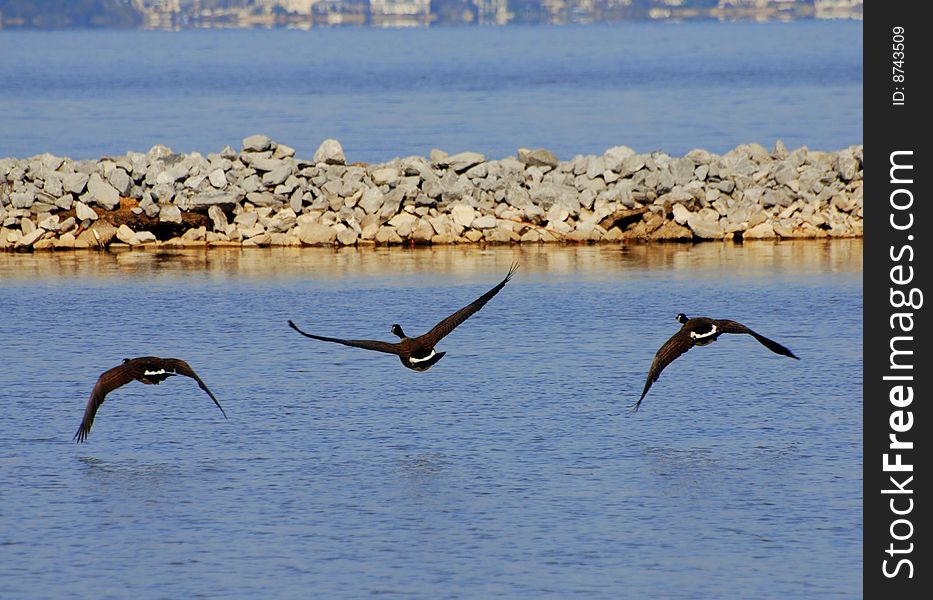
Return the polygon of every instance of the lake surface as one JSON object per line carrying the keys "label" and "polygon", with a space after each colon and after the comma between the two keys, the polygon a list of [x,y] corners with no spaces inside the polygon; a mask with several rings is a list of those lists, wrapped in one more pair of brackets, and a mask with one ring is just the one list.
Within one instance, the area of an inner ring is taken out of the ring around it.
{"label": "lake surface", "polygon": [[779,138],[788,146],[831,151],[862,142],[862,23],[849,21],[800,21],[789,23],[656,23],[547,27],[486,27],[395,29],[350,28],[303,31],[216,31],[153,32],[127,31],[0,31],[0,156],[28,157],[45,151],[78,159],[148,150],[153,144],[166,144],[178,152],[218,152],[226,143],[239,150],[243,137],[260,132],[297,149],[299,157],[309,158],[324,138],[339,138],[350,161],[384,162],[398,156],[427,155],[434,146],[452,153],[472,149],[495,159],[513,155],[518,147],[546,147],[566,161],[576,154],[598,154],[621,143],[642,152],[659,150],[678,155],[700,146],[718,154],[750,141],[770,146]]}
{"label": "lake surface", "polygon": [[[853,598],[861,596],[862,242],[817,242],[677,245],[359,250],[281,249],[0,255],[0,594],[5,598],[276,598],[392,596],[406,598]],[[495,285],[515,260],[522,264],[514,279],[488,305],[439,344],[446,357],[425,374],[407,371],[391,356],[309,340],[288,329],[286,320],[325,335],[389,340],[392,322],[419,333]],[[158,386],[128,385],[110,394],[85,445],[71,442],[96,376],[125,357],[148,354],[185,358],[215,392],[230,417],[227,422],[191,379],[177,378]],[[673,316],[680,312],[736,319],[793,349],[800,362],[773,354],[748,336],[730,336],[681,356],[655,383],[638,413],[632,413],[654,353],[679,326]]]}

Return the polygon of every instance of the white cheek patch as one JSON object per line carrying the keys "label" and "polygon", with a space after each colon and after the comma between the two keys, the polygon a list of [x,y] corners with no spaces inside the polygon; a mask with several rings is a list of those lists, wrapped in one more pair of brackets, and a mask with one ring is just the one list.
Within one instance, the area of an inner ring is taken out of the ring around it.
{"label": "white cheek patch", "polygon": [[433,348],[430,354],[422,358],[410,357],[410,362],[413,364],[430,360],[431,358],[435,356],[436,352]]}
{"label": "white cheek patch", "polygon": [[144,375],[148,376],[165,374],[167,372],[163,369],[161,369],[154,371],[150,371],[148,370],[144,372]]}
{"label": "white cheek patch", "polygon": [[716,325],[712,325],[710,331],[701,334],[696,332],[690,332],[690,336],[694,339],[700,339],[704,338],[709,337],[716,334],[718,330]]}

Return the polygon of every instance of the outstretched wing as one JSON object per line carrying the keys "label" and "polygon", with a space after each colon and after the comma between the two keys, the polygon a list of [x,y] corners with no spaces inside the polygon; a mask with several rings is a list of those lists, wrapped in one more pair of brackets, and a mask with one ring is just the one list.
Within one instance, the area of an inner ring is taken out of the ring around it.
{"label": "outstretched wing", "polygon": [[360,348],[398,355],[400,354],[400,348],[399,344],[385,342],[373,340],[349,340],[320,336],[308,333],[301,330],[289,319],[288,325],[302,335],[314,339],[341,344],[347,346]]}
{"label": "outstretched wing", "polygon": [[182,360],[173,358],[163,360],[163,368],[169,371],[192,378],[197,382],[200,388],[208,394],[215,404],[221,411],[226,420],[227,415],[217,399],[202,380],[186,362]]}
{"label": "outstretched wing", "polygon": [[484,307],[486,303],[498,293],[510,280],[515,271],[518,267],[518,263],[513,263],[504,279],[494,287],[468,305],[447,317],[438,323],[428,332],[417,338],[418,343],[426,347],[433,348],[438,342],[471,316]]}
{"label": "outstretched wing", "polygon": [[79,443],[85,441],[93,424],[96,413],[110,392],[132,381],[145,370],[143,366],[131,362],[110,369],[101,374],[91,393],[80,425],[73,439]]}
{"label": "outstretched wing", "polygon": [[637,403],[632,406],[633,410],[637,411],[642,401],[653,383],[658,380],[661,373],[670,363],[690,349],[694,345],[694,341],[683,328],[673,335],[657,352],[650,367],[642,394]]}
{"label": "outstretched wing", "polygon": [[740,323],[730,320],[716,320],[721,331],[725,333],[742,334],[747,334],[752,336],[763,345],[773,352],[782,355],[800,360],[792,351],[779,343],[759,334]]}

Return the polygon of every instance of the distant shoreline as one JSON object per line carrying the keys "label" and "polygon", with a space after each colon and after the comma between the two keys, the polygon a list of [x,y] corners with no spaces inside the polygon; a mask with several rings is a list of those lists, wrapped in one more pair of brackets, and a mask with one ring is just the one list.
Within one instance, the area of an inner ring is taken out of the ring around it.
{"label": "distant shoreline", "polygon": [[46,154],[23,159],[0,158],[0,251],[26,251],[150,247],[365,246],[469,244],[614,243],[641,241],[676,241],[859,237],[863,234],[862,145],[828,152],[744,144],[720,156],[698,149],[676,158],[661,152],[642,154],[623,146],[561,162],[547,149],[520,149],[516,156],[491,161],[475,151],[449,155],[436,149],[427,157],[407,157],[380,164],[348,163],[338,140],[325,140],[310,159],[297,158],[293,149],[260,134],[245,138],[240,152],[228,147],[213,154],[177,154],[163,146],[122,156],[78,161]]}
{"label": "distant shoreline", "polygon": [[351,0],[337,0],[300,5],[283,0],[250,6],[222,2],[207,11],[195,4],[189,7],[176,7],[170,3],[150,3],[102,2],[97,6],[49,9],[36,2],[9,6],[6,13],[0,1],[0,29],[44,30],[85,28],[96,29],[184,30],[201,29],[303,29],[344,26],[386,28],[486,25],[570,25],[630,22],[701,21],[783,21],[840,19],[859,20],[863,19],[863,2],[856,0],[769,1],[750,5],[729,4],[710,6],[688,0],[677,5],[660,2],[650,3],[571,2],[551,3],[510,3],[506,0],[488,0],[482,3],[460,3],[441,0],[383,0],[379,2],[359,2]]}

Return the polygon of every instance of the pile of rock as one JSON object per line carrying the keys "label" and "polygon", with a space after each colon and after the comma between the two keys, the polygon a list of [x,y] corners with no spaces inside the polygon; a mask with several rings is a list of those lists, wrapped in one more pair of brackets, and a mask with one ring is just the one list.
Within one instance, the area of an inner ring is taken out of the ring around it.
{"label": "pile of rock", "polygon": [[295,157],[295,150],[259,134],[245,138],[240,152],[229,147],[205,157],[199,153],[177,154],[163,146],[118,157],[76,161],[47,154],[26,159],[0,158],[0,249],[38,249],[143,246],[227,246],[583,242],[603,241],[847,237],[862,236],[862,145],[833,152],[785,149],[780,142],[770,151],[757,144],[742,145],[721,156],[697,149],[677,158],[660,152],[640,154],[625,146],[612,147],[600,156],[579,156],[564,162],[545,149],[520,149],[516,156],[493,161],[476,152],[447,153],[433,149],[429,157],[398,158],[380,165],[348,164],[338,141],[325,140],[309,161]]}

